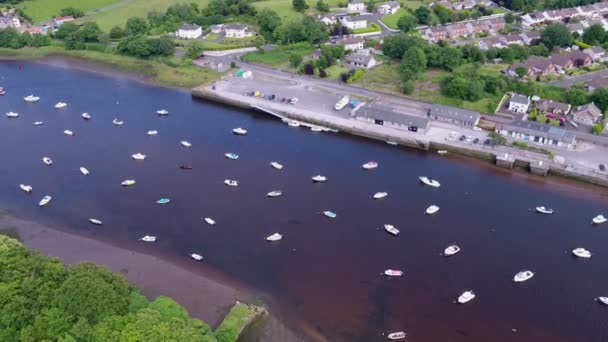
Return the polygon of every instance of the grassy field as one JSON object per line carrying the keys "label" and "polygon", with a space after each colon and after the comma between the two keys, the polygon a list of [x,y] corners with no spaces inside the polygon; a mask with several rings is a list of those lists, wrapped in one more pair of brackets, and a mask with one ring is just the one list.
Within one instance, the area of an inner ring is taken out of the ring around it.
{"label": "grassy field", "polygon": [[327,75],[326,79],[331,80],[335,80],[339,78],[340,77],[340,73],[347,71],[348,69],[340,65],[333,65],[325,69]]}
{"label": "grassy field", "polygon": [[355,82],[356,85],[377,91],[392,93],[399,93],[400,87],[400,81],[398,78],[396,71],[396,65],[390,62],[384,62],[383,64],[366,71],[364,75],[360,79]]}
{"label": "grassy field", "polygon": [[381,18],[381,21],[390,28],[394,29],[398,29],[397,24],[398,19],[402,16],[408,13],[408,11],[403,8],[399,8],[399,10],[394,14],[386,15]]}
{"label": "grassy field", "polygon": [[[292,4],[292,0],[263,0],[261,1],[253,2],[253,4],[256,8],[260,10],[264,8],[269,8],[275,10],[280,17],[283,21],[296,19],[302,17],[302,14],[294,10]],[[309,8],[306,12],[307,15],[316,15],[320,13],[315,9],[316,0],[307,0]],[[324,0],[324,2],[328,4],[330,8],[336,8],[341,0]]]}
{"label": "grassy field", "polygon": [[289,57],[293,52],[303,56],[312,53],[313,49],[311,45],[307,44],[295,44],[288,46],[281,46],[264,53],[254,52],[246,54],[241,58],[246,62],[255,63],[267,65],[279,68],[287,67],[289,64]]}
{"label": "grassy field", "polygon": [[46,0],[28,0],[17,5],[17,7],[23,9],[32,19],[36,23],[45,22],[54,17],[58,16],[61,9],[69,7],[77,8],[87,12],[91,11],[111,5],[116,4],[125,0]]}

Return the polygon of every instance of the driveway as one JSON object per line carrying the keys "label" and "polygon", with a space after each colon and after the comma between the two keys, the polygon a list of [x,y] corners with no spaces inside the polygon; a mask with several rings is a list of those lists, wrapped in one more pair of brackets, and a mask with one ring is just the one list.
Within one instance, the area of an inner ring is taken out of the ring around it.
{"label": "driveway", "polygon": [[563,80],[549,82],[550,85],[563,88],[568,88],[576,84],[585,83],[594,79],[608,77],[608,69],[597,70],[599,71],[590,72],[585,74],[569,77]]}

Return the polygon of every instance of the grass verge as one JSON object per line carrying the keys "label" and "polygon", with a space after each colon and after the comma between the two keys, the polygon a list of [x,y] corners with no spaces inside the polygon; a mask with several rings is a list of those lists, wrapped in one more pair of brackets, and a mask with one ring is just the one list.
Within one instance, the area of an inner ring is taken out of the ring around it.
{"label": "grass verge", "polygon": [[383,16],[380,20],[387,26],[392,29],[398,29],[397,23],[400,17],[409,13],[406,9],[400,7],[396,13]]}
{"label": "grass verge", "polygon": [[237,302],[231,309],[222,322],[214,332],[218,342],[230,342],[237,341],[242,332],[259,317],[266,314],[266,310],[262,307],[253,306]]}
{"label": "grass verge", "polygon": [[312,45],[305,43],[300,43],[284,46],[280,46],[272,50],[263,53],[257,52],[252,52],[242,56],[242,60],[246,62],[261,64],[277,67],[285,67],[289,65],[289,56],[292,54],[297,54],[304,56],[312,53],[313,49]]}

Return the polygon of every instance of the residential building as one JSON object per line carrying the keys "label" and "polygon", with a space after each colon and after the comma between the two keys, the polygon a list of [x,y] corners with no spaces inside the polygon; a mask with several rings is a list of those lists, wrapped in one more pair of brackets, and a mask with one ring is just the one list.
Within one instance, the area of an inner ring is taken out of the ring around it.
{"label": "residential building", "polygon": [[13,27],[13,23],[12,18],[8,17],[0,17],[0,29],[5,29],[11,27]]}
{"label": "residential building", "polygon": [[363,12],[365,9],[365,3],[361,0],[353,0],[349,1],[347,6],[349,14],[350,13],[356,13]]}
{"label": "residential building", "polygon": [[558,70],[562,71],[573,68],[574,67],[574,63],[573,62],[568,56],[562,55],[558,53],[554,53],[554,54],[550,56],[549,60]]}
{"label": "residential building", "polygon": [[62,17],[55,17],[53,21],[55,26],[58,27],[62,25],[64,23],[69,22],[75,20],[74,17],[70,16],[64,16]]}
{"label": "residential building", "polygon": [[364,48],[364,43],[365,41],[363,37],[355,36],[346,36],[348,37],[344,37],[337,43],[344,45],[345,52],[346,51],[355,51],[360,50]]}
{"label": "residential building", "polygon": [[567,8],[552,10],[539,11],[523,15],[521,18],[523,27],[529,27],[551,22],[568,22],[571,18],[579,17],[589,19],[597,18],[601,20],[604,14],[608,13],[608,3],[604,2],[600,2],[595,4],[577,7]]}
{"label": "residential building", "polygon": [[367,17],[363,16],[346,16],[341,18],[341,23],[346,27],[352,30],[362,28],[366,28],[368,24],[368,22]]}
{"label": "residential building", "polygon": [[574,50],[576,51],[571,51],[568,55],[568,57],[572,62],[575,67],[580,67],[589,65],[593,63],[593,59],[591,56],[584,52],[579,50]]}
{"label": "residential building", "polygon": [[223,29],[225,33],[225,37],[228,38],[241,38],[250,37],[254,35],[255,31],[250,28],[246,25],[242,24],[227,24],[223,26]]}
{"label": "residential building", "polygon": [[530,98],[527,96],[513,93],[510,98],[508,106],[508,110],[513,112],[525,114],[528,110],[530,105]]}
{"label": "residential building", "polygon": [[432,42],[437,42],[442,40],[473,36],[484,33],[484,34],[495,35],[505,26],[504,18],[500,17],[501,18],[495,18],[471,20],[460,22],[439,26],[427,27],[420,30],[422,37]]}
{"label": "residential building", "polygon": [[579,22],[579,23],[568,24],[567,27],[571,33],[577,32],[579,35],[582,35],[586,27],[584,24]]}
{"label": "residential building", "polygon": [[541,145],[551,145],[557,147],[572,149],[576,142],[576,138],[575,134],[562,128],[558,127],[531,121],[515,121],[509,124],[498,124],[496,127],[496,132],[502,135],[507,136],[530,143],[535,143]]}
{"label": "residential building", "polygon": [[579,106],[572,110],[572,113],[571,113],[573,121],[579,124],[588,126],[592,126],[604,119],[603,118],[603,115],[600,109],[598,109],[593,102],[582,106]]}
{"label": "residential building", "polygon": [[380,4],[376,7],[376,11],[381,14],[386,15],[394,14],[399,10],[400,6],[399,2],[397,1],[391,1]]}
{"label": "residential building", "polygon": [[430,120],[426,117],[408,114],[373,104],[366,104],[355,112],[355,119],[372,124],[408,131],[422,133],[429,128]]}
{"label": "residential building", "polygon": [[544,75],[555,72],[556,68],[550,61],[542,57],[535,56],[531,56],[523,63],[531,70],[534,75]]}
{"label": "residential building", "polygon": [[589,55],[593,60],[594,61],[599,63],[604,62],[608,60],[608,55],[604,49],[599,46],[593,46],[595,47],[588,48],[583,50],[583,52]]}
{"label": "residential building", "polygon": [[367,69],[371,68],[377,65],[378,63],[373,56],[372,49],[364,49],[358,51],[354,53],[349,54],[344,57],[345,63],[344,63],[346,67],[360,69],[360,68]]}
{"label": "residential building", "polygon": [[571,108],[571,105],[551,100],[540,100],[535,103],[536,109],[542,113],[548,113],[562,115],[567,115]]}
{"label": "residential building", "polygon": [[24,32],[26,32],[30,34],[30,35],[39,34],[46,34],[46,32],[44,32],[42,28],[35,26],[29,26],[31,27],[27,27]]}
{"label": "residential building", "polygon": [[337,19],[335,15],[328,14],[326,15],[319,15],[318,18],[319,21],[322,22],[327,25],[330,26],[337,24]]}
{"label": "residential building", "polygon": [[217,25],[212,25],[208,28],[210,33],[214,34],[218,34],[221,33],[224,25],[222,24],[215,24]]}
{"label": "residential building", "polygon": [[429,118],[432,120],[447,122],[458,125],[472,127],[477,125],[480,119],[480,114],[476,112],[458,108],[441,105],[437,104],[433,104],[429,111]]}
{"label": "residential building", "polygon": [[195,39],[199,38],[202,34],[202,30],[201,26],[194,24],[183,24],[178,30],[175,35],[179,38],[186,39]]}

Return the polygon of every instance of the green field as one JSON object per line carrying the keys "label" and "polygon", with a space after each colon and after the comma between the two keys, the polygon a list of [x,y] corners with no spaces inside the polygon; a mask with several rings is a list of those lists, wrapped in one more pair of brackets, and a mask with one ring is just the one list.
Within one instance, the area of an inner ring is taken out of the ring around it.
{"label": "green field", "polygon": [[[253,2],[253,4],[256,8],[260,10],[264,8],[269,8],[277,12],[283,21],[295,19],[302,17],[302,14],[294,10],[292,4],[292,0],[263,0],[259,1]],[[309,8],[306,12],[307,15],[316,15],[320,13],[315,9],[316,0],[307,0]],[[323,0],[332,8],[336,8],[341,0]]]}
{"label": "green field", "polygon": [[408,13],[404,8],[399,8],[399,10],[394,14],[386,15],[381,18],[381,21],[390,28],[393,29],[398,29],[397,25],[397,21],[398,21],[400,17]]}
{"label": "green field", "polygon": [[35,23],[46,22],[52,18],[58,16],[61,9],[69,7],[73,7],[88,12],[118,3],[126,0],[27,0],[17,5],[16,7],[23,9],[32,19]]}
{"label": "green field", "polygon": [[293,52],[304,56],[312,53],[313,47],[309,44],[302,43],[286,46],[281,46],[264,53],[254,52],[243,55],[242,60],[246,62],[253,63],[263,64],[275,67],[287,67],[289,64],[289,57]]}

